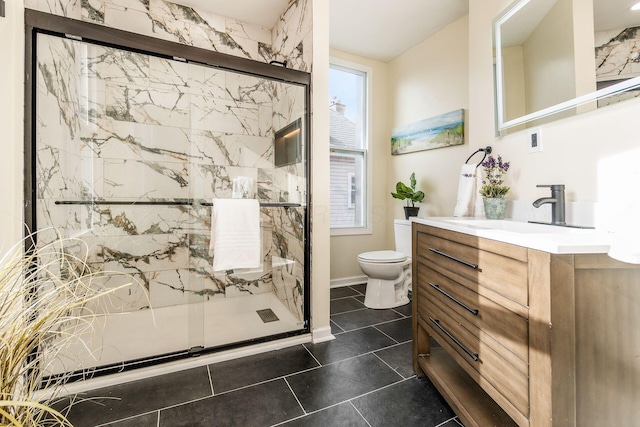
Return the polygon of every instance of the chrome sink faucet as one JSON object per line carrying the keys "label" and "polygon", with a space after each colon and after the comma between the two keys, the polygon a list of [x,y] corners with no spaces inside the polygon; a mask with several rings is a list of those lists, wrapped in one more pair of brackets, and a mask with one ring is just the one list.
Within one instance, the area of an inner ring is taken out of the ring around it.
{"label": "chrome sink faucet", "polygon": [[565,185],[537,185],[538,188],[547,187],[551,189],[551,197],[545,197],[537,199],[533,203],[534,207],[538,208],[544,204],[549,203],[552,205],[552,219],[551,224],[563,226],[566,225],[565,218]]}

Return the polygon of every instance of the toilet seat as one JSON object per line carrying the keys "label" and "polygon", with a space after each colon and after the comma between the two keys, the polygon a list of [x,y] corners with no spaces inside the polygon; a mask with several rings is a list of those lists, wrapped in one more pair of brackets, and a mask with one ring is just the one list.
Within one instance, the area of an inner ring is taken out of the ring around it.
{"label": "toilet seat", "polygon": [[384,250],[382,251],[378,251],[366,252],[359,255],[358,259],[365,262],[374,263],[398,263],[406,261],[408,257],[404,254],[400,252],[388,250]]}

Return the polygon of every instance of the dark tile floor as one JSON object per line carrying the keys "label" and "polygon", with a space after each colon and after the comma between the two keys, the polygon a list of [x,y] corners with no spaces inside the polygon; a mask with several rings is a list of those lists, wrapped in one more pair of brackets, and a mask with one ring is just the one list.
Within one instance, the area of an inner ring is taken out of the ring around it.
{"label": "dark tile floor", "polygon": [[279,350],[101,389],[80,396],[68,415],[75,427],[94,426],[132,427],[227,426],[381,426],[460,427],[461,423],[428,379],[417,379],[413,373],[411,362],[411,305],[389,310],[370,310],[363,305],[365,285],[331,289],[331,326],[336,339],[326,343],[300,345]]}

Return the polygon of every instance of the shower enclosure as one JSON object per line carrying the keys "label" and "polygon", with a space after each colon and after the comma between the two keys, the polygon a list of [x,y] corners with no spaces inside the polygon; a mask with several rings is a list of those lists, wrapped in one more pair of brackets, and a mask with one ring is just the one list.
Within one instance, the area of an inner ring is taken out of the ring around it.
{"label": "shower enclosure", "polygon": [[[38,230],[38,245],[53,240],[57,232],[87,245],[72,245],[66,250],[86,256],[91,270],[124,272],[141,284],[121,290],[106,304],[94,307],[98,316],[97,335],[72,345],[50,373],[104,371],[308,332],[309,316],[309,222],[308,218],[309,74],[194,48],[29,11],[27,15],[27,97],[25,218],[30,230]],[[212,200],[232,197],[232,180],[239,177],[251,184],[247,196],[260,200],[261,267],[213,272],[210,250]],[[127,277],[107,275],[107,287],[121,284]],[[276,135],[285,149],[276,149]]]}

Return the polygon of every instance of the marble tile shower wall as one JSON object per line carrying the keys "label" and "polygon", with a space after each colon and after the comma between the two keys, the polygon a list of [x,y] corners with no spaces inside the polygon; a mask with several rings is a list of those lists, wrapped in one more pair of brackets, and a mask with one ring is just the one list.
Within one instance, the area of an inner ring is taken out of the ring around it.
{"label": "marble tile shower wall", "polygon": [[[287,192],[295,185],[305,189],[304,164],[273,168],[273,132],[301,116],[304,109],[304,90],[299,87],[164,59],[43,35],[38,35],[37,167],[38,227],[54,226],[70,236],[80,236],[90,249],[89,259],[95,268],[132,273],[144,283],[148,296],[143,291],[120,294],[119,303],[126,310],[181,304],[212,298],[273,291],[301,321],[303,317],[304,208],[262,208],[264,270],[256,276],[213,274],[209,255],[210,207],[168,206],[158,207],[99,205],[72,206],[55,204],[56,200],[87,200],[94,198],[138,201],[192,197],[205,200],[215,197],[231,197],[231,180],[236,176],[252,176],[258,183],[257,198],[266,201],[287,201]],[[82,2],[82,11],[88,10],[89,5]]]}
{"label": "marble tile shower wall", "polygon": [[289,68],[310,72],[312,57],[312,20],[310,0],[292,0],[272,30],[264,28],[212,13],[200,11],[164,0],[25,0],[25,7],[32,9],[158,38],[263,62],[286,60]]}

